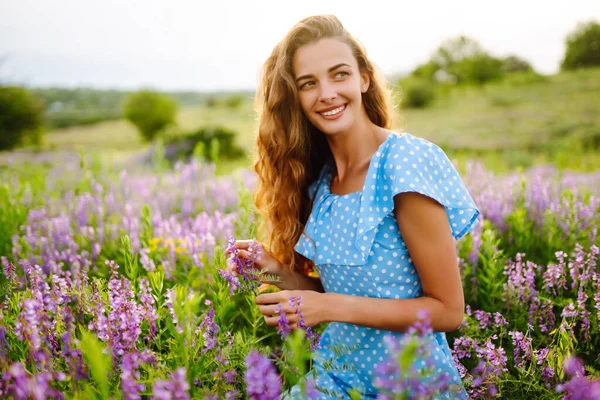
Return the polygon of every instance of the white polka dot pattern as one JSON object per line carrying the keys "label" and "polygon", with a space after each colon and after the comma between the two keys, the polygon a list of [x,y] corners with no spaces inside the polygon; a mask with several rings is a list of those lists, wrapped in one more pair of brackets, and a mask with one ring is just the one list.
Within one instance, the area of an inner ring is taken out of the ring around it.
{"label": "white polka dot pattern", "polygon": [[453,237],[459,239],[476,226],[480,212],[477,208],[458,173],[442,149],[427,140],[405,133],[394,132],[389,135],[372,158],[362,191],[343,195],[332,194],[329,187],[335,165],[331,159],[324,167],[319,179],[310,186],[309,193],[316,198],[304,231],[295,247],[296,251],[318,264],[355,265],[366,265],[376,250],[375,244],[383,245],[390,242],[389,238],[397,238],[397,246],[404,246],[393,214],[394,195],[405,192],[418,192],[434,199],[445,207]]}
{"label": "white polka dot pattern", "polygon": [[[334,166],[332,161],[325,164],[318,180],[310,186],[309,193],[315,200],[305,231],[294,248],[297,252],[314,261],[326,291],[356,296],[401,299],[423,296],[420,279],[400,233],[393,211],[393,196],[399,193],[412,191],[425,194],[445,206],[454,238],[461,238],[476,225],[479,212],[456,170],[441,149],[432,143],[409,134],[392,133],[379,148],[370,163],[363,191],[338,196],[329,191]],[[348,398],[348,391],[353,387],[359,388],[366,398],[376,397],[376,391],[372,384],[373,372],[377,364],[388,356],[382,337],[391,332],[336,322],[332,322],[324,331],[320,349],[314,355],[313,373],[317,375],[317,385],[344,398]],[[449,374],[455,382],[461,383],[444,333],[430,334],[431,360],[440,373]],[[350,346],[352,350],[345,353],[333,352],[331,348],[338,345]],[[351,366],[351,368],[325,368],[325,365]],[[291,394],[298,394],[298,387],[293,387]],[[403,333],[392,333],[400,339]],[[324,399],[335,398],[322,394]]]}

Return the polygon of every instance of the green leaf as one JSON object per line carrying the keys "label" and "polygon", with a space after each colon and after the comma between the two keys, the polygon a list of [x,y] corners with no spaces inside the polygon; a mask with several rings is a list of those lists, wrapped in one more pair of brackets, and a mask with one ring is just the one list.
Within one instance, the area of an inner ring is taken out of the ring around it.
{"label": "green leaf", "polygon": [[148,273],[150,284],[155,295],[159,299],[161,298],[163,289],[163,284],[165,276],[164,272],[161,268],[156,270]]}
{"label": "green leaf", "polygon": [[139,267],[138,260],[138,255],[133,255],[132,245],[129,236],[125,235],[121,237],[122,249],[123,257],[125,261],[125,270],[128,277],[131,281],[133,285],[137,276]]}
{"label": "green leaf", "polygon": [[95,335],[88,331],[82,331],[79,345],[83,355],[86,360],[90,370],[92,378],[97,384],[101,394],[101,398],[105,400],[109,398],[109,386],[110,388],[109,374],[112,369],[112,360],[109,354],[106,353],[103,344],[97,339]]}

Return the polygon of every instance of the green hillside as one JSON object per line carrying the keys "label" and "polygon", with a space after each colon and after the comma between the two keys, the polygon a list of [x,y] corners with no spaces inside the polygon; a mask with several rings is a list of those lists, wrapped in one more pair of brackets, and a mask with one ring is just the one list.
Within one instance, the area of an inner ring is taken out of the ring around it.
{"label": "green hillside", "polygon": [[[480,87],[456,87],[439,96],[430,108],[422,110],[400,110],[396,129],[407,131],[437,143],[454,157],[479,157],[493,169],[502,169],[530,165],[537,162],[557,162],[560,166],[588,170],[600,167],[600,68],[563,73],[533,80],[515,74],[501,82]],[[73,150],[79,146],[116,158],[128,157],[147,148],[132,125],[123,119],[90,125],[57,130],[46,133],[44,146],[48,150]],[[225,126],[239,133],[238,144],[252,151],[257,118],[250,98],[236,111],[221,107],[194,106],[182,109],[178,116],[178,128],[174,133],[189,131],[208,124]],[[237,166],[249,165],[250,160],[239,160],[231,164]]]}

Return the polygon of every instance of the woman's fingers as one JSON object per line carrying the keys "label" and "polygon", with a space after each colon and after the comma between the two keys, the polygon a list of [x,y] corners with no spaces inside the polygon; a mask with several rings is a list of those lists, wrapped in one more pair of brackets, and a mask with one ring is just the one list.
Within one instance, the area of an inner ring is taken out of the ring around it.
{"label": "woman's fingers", "polygon": [[[244,249],[248,249],[250,245],[254,240],[236,240],[233,246],[239,250]],[[227,250],[226,253],[229,253]]]}
{"label": "woman's fingers", "polygon": [[243,250],[239,249],[241,250],[238,250],[238,257],[241,258],[247,259],[250,258],[250,253],[247,251]]}
{"label": "woman's fingers", "polygon": [[[269,326],[277,326],[279,321],[280,316],[264,316],[265,323]],[[294,329],[297,328],[298,324],[297,318],[294,314],[286,316],[288,317],[288,323],[290,327]]]}
{"label": "woman's fingers", "polygon": [[[271,304],[269,305],[263,305],[259,306],[259,311],[260,309],[261,314],[269,316],[275,315],[273,314],[279,315],[279,312],[276,312],[277,307],[280,305],[276,304]],[[290,314],[294,315],[294,310],[293,310],[288,306],[287,305],[284,307],[282,307],[283,312],[284,312],[289,315]]]}
{"label": "woman's fingers", "polygon": [[232,257],[228,257],[226,260],[226,271],[230,274],[234,276],[237,276],[238,274],[237,269],[233,262]]}
{"label": "woman's fingers", "polygon": [[[261,306],[261,312],[263,315],[266,323],[270,326],[274,326],[278,325],[278,322],[280,318],[280,314],[273,311],[267,310],[264,313]],[[294,313],[286,313],[286,318],[289,325],[296,325],[299,321],[299,315]]]}
{"label": "woman's fingers", "polygon": [[[233,256],[231,253],[226,259],[226,263],[227,271],[235,275],[239,275],[237,271],[238,267],[233,261]],[[240,260],[244,261],[248,259],[250,259],[250,253],[246,251],[242,250],[239,250],[237,254],[237,258]],[[254,268],[261,269],[262,269],[262,267],[258,262],[254,262]]]}
{"label": "woman's fingers", "polygon": [[[238,250],[237,254],[237,258],[242,259],[249,259],[251,258],[251,254],[247,251],[243,250]],[[229,258],[233,258],[233,256],[232,254],[227,257]]]}

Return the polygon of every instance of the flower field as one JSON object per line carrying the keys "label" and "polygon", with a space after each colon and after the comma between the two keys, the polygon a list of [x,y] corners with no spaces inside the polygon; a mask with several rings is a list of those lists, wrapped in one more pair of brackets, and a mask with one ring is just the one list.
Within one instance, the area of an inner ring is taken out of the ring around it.
{"label": "flower field", "polygon": [[[33,165],[0,170],[0,397],[20,399],[70,398],[81,399],[141,399],[236,398],[274,399],[299,382],[305,397],[318,399],[321,392],[310,379],[300,379],[310,368],[311,340],[323,327],[289,333],[266,326],[253,300],[257,291],[276,290],[268,285],[231,287],[231,278],[223,274],[229,238],[256,238],[256,220],[250,195],[255,177],[250,171],[217,178],[214,164],[180,163],[173,168],[119,170],[82,155],[79,160],[52,167]],[[458,331],[446,334],[465,387],[472,398],[600,399],[600,235],[600,172],[574,173],[543,166],[498,177],[475,161],[465,166],[463,178],[484,218],[471,234],[458,242],[460,265],[467,307],[464,322]],[[389,358],[374,373],[375,385],[381,389],[380,399],[405,399],[408,393],[420,393],[420,398],[435,398],[437,388],[424,388],[417,372],[408,369],[412,359],[426,352],[418,339],[429,332],[425,315],[402,343],[388,343]],[[401,379],[389,379],[390,372],[400,373]]]}

